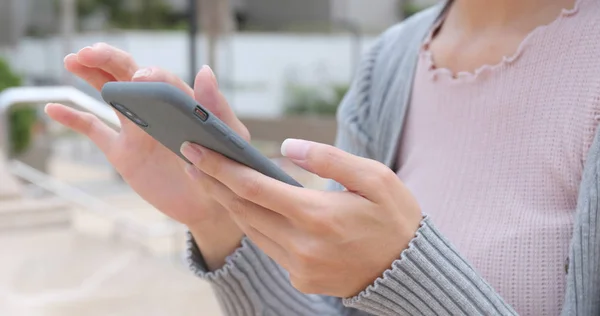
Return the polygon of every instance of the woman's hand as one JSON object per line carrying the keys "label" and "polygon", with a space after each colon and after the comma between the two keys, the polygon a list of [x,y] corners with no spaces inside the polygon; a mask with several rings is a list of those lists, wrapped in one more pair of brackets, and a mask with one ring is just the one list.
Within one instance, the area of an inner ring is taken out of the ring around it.
{"label": "woman's hand", "polygon": [[347,191],[339,192],[318,191],[291,186],[265,176],[203,147],[187,143],[182,146],[182,153],[200,170],[192,176],[202,187],[231,213],[234,219],[250,239],[289,272],[292,284],[301,292],[342,297],[354,296],[376,280],[408,246],[419,227],[422,217],[418,204],[396,175],[387,167],[377,162],[351,155],[331,146],[300,140],[287,140],[282,146],[282,153],[299,166],[322,177],[335,180],[346,187]]}
{"label": "woman's hand", "polygon": [[[148,135],[136,125],[117,112],[121,125],[121,130],[117,132],[106,125],[92,114],[81,112],[59,104],[49,104],[46,109],[49,116],[60,123],[86,136],[97,145],[124,179],[139,195],[168,216],[190,227],[210,266],[214,267],[236,248],[243,235],[221,206],[213,199],[207,196],[186,174],[186,163]],[[194,90],[173,74],[157,68],[139,68],[131,56],[127,53],[109,45],[101,43],[93,46],[84,48],[77,53],[68,55],[64,61],[66,69],[83,79],[98,90],[108,81],[155,81],[166,82],[179,88],[208,108],[243,137],[249,140],[249,134],[246,128],[237,118],[218,89],[217,82],[210,68],[205,67],[197,74]],[[203,233],[211,238],[200,238]],[[221,253],[215,256],[211,256],[212,252]],[[211,265],[212,257],[217,261]]]}

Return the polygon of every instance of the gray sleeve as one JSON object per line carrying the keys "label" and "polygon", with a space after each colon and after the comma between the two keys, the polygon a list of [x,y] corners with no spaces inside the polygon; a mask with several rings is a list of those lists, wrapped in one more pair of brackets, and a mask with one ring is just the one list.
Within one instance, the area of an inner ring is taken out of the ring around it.
{"label": "gray sleeve", "polygon": [[415,237],[411,242],[409,246],[384,274],[370,286],[356,297],[343,300],[345,306],[363,310],[375,315],[518,315],[475,271],[440,233],[431,222],[429,218],[425,218]]}
{"label": "gray sleeve", "polygon": [[242,246],[226,259],[225,265],[218,270],[210,272],[206,270],[202,257],[190,234],[188,234],[188,261],[193,272],[201,278],[211,283],[215,294],[224,314],[228,316],[261,316],[265,315],[280,316],[286,315],[361,316],[367,316],[366,312],[346,307],[342,303],[341,299],[331,297],[315,295],[306,295],[299,292],[289,282],[288,274],[279,266],[259,249],[248,238],[242,239]]}
{"label": "gray sleeve", "polygon": [[306,295],[299,292],[291,285],[287,273],[249,240],[245,238],[242,242],[242,246],[226,259],[226,263],[221,269],[210,272],[206,270],[201,256],[190,234],[188,241],[188,258],[191,268],[197,276],[211,283],[223,311],[227,316],[282,315],[329,315],[334,316],[403,315],[517,315],[517,313],[486,283],[435,228],[429,219],[425,218],[415,237],[409,246],[384,274],[370,286],[355,297],[342,300],[337,298],[317,295]]}

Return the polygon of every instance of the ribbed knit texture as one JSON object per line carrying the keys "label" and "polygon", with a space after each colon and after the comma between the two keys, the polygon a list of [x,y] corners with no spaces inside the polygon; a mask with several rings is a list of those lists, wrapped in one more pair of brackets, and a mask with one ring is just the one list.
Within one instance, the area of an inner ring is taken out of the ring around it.
{"label": "ribbed knit texture", "polygon": [[589,37],[600,32],[600,0],[581,9],[566,10],[551,24],[537,29],[526,38],[516,53],[495,65],[481,67],[474,73],[461,73],[455,79],[449,70],[435,68],[426,41],[418,62],[412,97],[400,146],[399,176],[409,188],[438,229],[509,304],[521,315],[559,315],[563,304],[566,285],[566,265],[575,216],[579,186],[582,178],[583,165],[598,122],[598,81],[590,80],[600,73],[600,36]]}
{"label": "ribbed knit texture", "polygon": [[[377,315],[512,315],[516,313],[437,226],[436,217],[443,209],[426,218],[409,246],[383,275],[356,297],[342,300],[332,297],[301,294],[292,287],[285,271],[269,258],[248,239],[244,239],[241,247],[227,259],[224,267],[214,272],[206,271],[201,254],[190,235],[188,256],[190,265],[195,274],[211,283],[226,315],[345,315],[354,316]],[[545,194],[571,192],[572,184],[559,175],[573,167],[554,163],[576,159],[579,166],[585,161],[578,195],[566,287],[566,294],[562,315],[600,315],[600,234],[597,235],[600,205],[600,136],[584,141],[575,153],[570,152],[569,134],[592,137],[596,127],[590,119],[600,114],[589,110],[600,108],[600,54],[598,50],[600,39],[599,24],[580,22],[580,29],[558,36],[569,45],[555,45],[545,58],[536,60],[536,64],[560,68],[554,87],[564,92],[545,104],[537,104],[541,107],[528,130],[547,120],[548,126],[563,127],[559,138],[545,138],[546,132],[534,135],[556,151],[523,151],[521,158],[512,154],[514,146],[521,146],[521,136],[492,143],[477,142],[476,146],[506,146],[510,157],[519,165],[534,158],[539,160],[531,168],[547,176],[540,178],[525,175],[526,192],[511,192],[505,196],[504,204],[521,208],[527,213],[554,214],[556,209],[539,209],[538,201],[523,200],[523,196],[537,196],[537,190],[543,190]],[[352,88],[338,111],[338,135],[337,146],[351,153],[380,161],[395,169],[398,165],[399,142],[409,104],[421,44],[440,13],[442,6],[436,6],[389,30],[365,56]],[[486,117],[490,133],[505,126],[504,119],[519,118],[520,108],[513,108],[513,112],[496,108],[489,116],[499,118],[494,124]],[[581,0],[577,19],[589,21],[600,16],[597,10],[597,0]],[[552,114],[555,106],[569,104],[573,107],[563,115],[568,118],[579,117],[573,124],[591,121],[588,126],[561,124],[554,121],[566,119]],[[539,96],[538,90],[551,89],[535,85],[537,73],[518,81],[533,94]],[[461,195],[469,207],[489,185],[479,181],[476,191]],[[460,224],[455,230],[471,236],[475,242],[481,238],[490,238],[488,232],[468,233],[476,227]],[[486,164],[491,168],[507,167],[500,157],[482,156],[496,163],[478,161],[473,164]],[[513,240],[511,244],[498,245],[498,251],[510,246],[518,249],[509,257],[520,254],[521,240]],[[548,282],[547,287],[543,283],[530,291],[549,293],[558,285]],[[479,212],[489,212],[496,204],[479,202]],[[514,91],[506,90],[505,94],[496,94],[498,105],[505,98],[510,98]],[[564,64],[556,65],[547,61],[556,55],[564,57]],[[533,97],[522,100],[523,106],[536,101]],[[556,202],[563,199],[547,194],[546,199]],[[541,254],[553,249],[536,249],[535,253]],[[437,152],[439,160],[445,160],[444,152]],[[440,183],[454,180],[438,176]],[[484,122],[464,122],[468,125],[478,125]],[[333,183],[332,189],[341,189],[340,185]],[[556,246],[566,241],[556,238]],[[528,45],[537,45],[537,41],[530,40]],[[500,222],[507,220],[498,213]],[[591,147],[585,160],[586,147]],[[547,105],[551,112],[543,111]],[[533,203],[531,208],[521,207]],[[479,107],[489,106],[482,102]]]}

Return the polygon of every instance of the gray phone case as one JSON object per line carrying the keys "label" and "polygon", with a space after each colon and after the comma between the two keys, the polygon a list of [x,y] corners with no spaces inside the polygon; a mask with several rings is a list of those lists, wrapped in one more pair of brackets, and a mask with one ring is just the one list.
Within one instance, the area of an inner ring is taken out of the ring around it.
{"label": "gray phone case", "polygon": [[104,85],[101,92],[103,99],[110,105],[144,130],[151,136],[184,160],[190,163],[180,152],[181,143],[187,141],[201,145],[249,167],[267,176],[301,188],[300,184],[233,131],[228,126],[186,94],[174,86],[165,83],[155,82],[109,82]]}

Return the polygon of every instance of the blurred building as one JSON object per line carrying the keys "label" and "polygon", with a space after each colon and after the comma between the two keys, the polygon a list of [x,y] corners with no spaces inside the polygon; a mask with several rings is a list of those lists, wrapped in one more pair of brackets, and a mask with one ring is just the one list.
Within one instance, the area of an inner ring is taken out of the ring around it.
{"label": "blurred building", "polygon": [[339,26],[345,24],[352,24],[364,31],[380,31],[399,21],[400,15],[399,0],[373,0],[369,1],[359,0],[306,0],[302,1],[292,0],[244,0],[241,9],[246,16],[249,23],[269,26],[310,24]]}
{"label": "blurred building", "polygon": [[20,4],[18,0],[4,0],[0,2],[0,47],[14,45],[24,32],[24,19],[22,19],[24,11],[24,7]]}
{"label": "blurred building", "polygon": [[[251,30],[281,31],[308,30],[315,31],[337,29],[357,28],[362,32],[377,33],[396,23],[403,18],[403,4],[410,3],[422,6],[437,2],[437,0],[286,0],[229,0],[237,20],[238,24],[242,29]],[[49,0],[0,0],[0,46],[15,42],[24,35],[34,36],[42,34],[55,33],[60,29],[60,14],[57,9],[57,1]],[[85,30],[90,31],[103,29],[106,23],[106,16],[99,14],[88,18],[83,24]],[[189,0],[162,0],[168,3],[183,17],[188,12]],[[142,6],[145,0],[123,0]]]}
{"label": "blurred building", "polygon": [[[229,0],[241,27],[247,26],[248,29],[286,30],[312,26],[318,28],[337,28],[341,26],[351,24],[366,32],[378,32],[396,23],[402,19],[402,5],[408,0],[278,0]],[[187,9],[190,0],[164,0],[169,2],[176,9],[184,13]],[[436,2],[438,0],[412,0],[415,4],[426,5]]]}
{"label": "blurred building", "polygon": [[[301,0],[230,0],[239,22],[242,26],[247,25],[249,29],[278,29],[282,30],[312,27],[321,28],[334,28],[350,24],[364,31],[377,32],[382,30],[399,21],[401,17],[400,0]],[[182,5],[187,0],[169,0],[178,5]]]}
{"label": "blurred building", "polygon": [[48,0],[0,0],[0,46],[14,45],[19,39],[25,35],[35,35],[40,31],[47,32],[52,31],[56,31],[58,27],[57,13],[55,9],[55,2]]}
{"label": "blurred building", "polygon": [[[365,32],[379,32],[400,21],[403,17],[403,5],[409,2],[424,7],[437,2],[437,0],[307,0],[300,1],[295,0],[230,0],[239,16],[249,25],[264,26],[270,28],[278,28],[289,26],[300,26],[309,24],[320,26],[330,26],[337,27],[351,25]],[[186,1],[184,0],[169,0],[173,1]]]}

